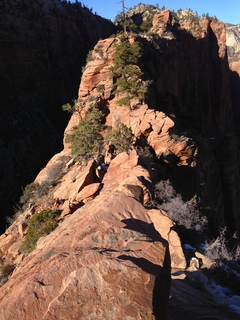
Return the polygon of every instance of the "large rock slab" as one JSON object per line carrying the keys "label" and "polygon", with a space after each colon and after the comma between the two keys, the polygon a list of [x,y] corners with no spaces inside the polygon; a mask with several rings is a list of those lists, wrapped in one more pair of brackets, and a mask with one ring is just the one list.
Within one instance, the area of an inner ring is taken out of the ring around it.
{"label": "large rock slab", "polygon": [[170,258],[167,243],[155,229],[145,209],[140,202],[117,191],[110,194],[102,194],[76,211],[66,219],[49,235],[40,239],[36,249],[21,263],[17,266],[9,280],[0,290],[0,318],[5,320],[16,319],[30,320],[35,319],[43,320],[58,319],[100,319],[146,319],[167,319],[167,309],[170,285]]}

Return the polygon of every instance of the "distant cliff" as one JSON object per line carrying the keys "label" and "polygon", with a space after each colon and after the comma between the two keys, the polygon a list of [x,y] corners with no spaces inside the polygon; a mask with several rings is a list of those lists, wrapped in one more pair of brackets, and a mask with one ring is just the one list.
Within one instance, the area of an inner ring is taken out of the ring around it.
{"label": "distant cliff", "polygon": [[228,50],[228,55],[229,63],[231,70],[235,71],[239,73],[240,73],[240,65],[239,61],[240,49],[240,25],[236,25],[226,24],[226,43]]}
{"label": "distant cliff", "polygon": [[239,129],[240,111],[239,103],[240,99],[240,82],[239,78],[240,74],[240,25],[236,25],[226,24],[226,40],[228,55],[229,66],[232,72],[231,73],[231,86],[232,94],[233,100],[232,98],[233,105],[234,119],[235,129],[238,133],[238,139],[240,142],[240,131]]}
{"label": "distant cliff", "polygon": [[55,0],[14,0],[8,1],[2,0],[0,6],[0,40],[1,44],[0,61],[0,84],[1,88],[0,107],[0,170],[1,174],[0,191],[0,207],[1,231],[3,227],[3,216],[8,214],[21,193],[23,187],[34,179],[39,169],[43,167],[52,155],[62,148],[62,134],[69,118],[60,108],[66,102],[72,102],[76,97],[81,75],[81,69],[85,64],[87,54],[97,41],[110,35],[115,32],[115,28],[111,22],[94,14],[86,7],[79,2],[73,3]]}

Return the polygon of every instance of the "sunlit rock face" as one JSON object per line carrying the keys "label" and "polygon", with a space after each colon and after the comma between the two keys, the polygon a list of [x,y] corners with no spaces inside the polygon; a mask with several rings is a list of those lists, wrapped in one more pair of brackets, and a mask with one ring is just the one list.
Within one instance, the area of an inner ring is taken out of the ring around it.
{"label": "sunlit rock face", "polygon": [[226,44],[228,48],[228,57],[230,69],[240,74],[240,66],[239,62],[240,48],[240,25],[236,25],[226,24]]}
{"label": "sunlit rock face", "polygon": [[[238,211],[239,201],[239,164],[237,158],[237,139],[233,129],[232,96],[226,42],[226,30],[224,24],[220,21],[204,19],[186,19],[186,14],[178,18],[167,9],[154,16],[152,29],[152,33],[156,33],[161,37],[157,39],[149,35],[142,36],[142,69],[146,78],[150,82],[148,98],[144,104],[130,110],[116,105],[117,97],[112,99],[111,94],[112,79],[110,69],[113,64],[114,48],[114,40],[110,39],[99,42],[92,54],[93,59],[89,63],[83,75],[79,91],[79,97],[90,101],[98,96],[97,87],[105,85],[105,103],[110,111],[106,124],[114,128],[119,121],[131,126],[132,130],[142,143],[146,143],[152,147],[157,157],[162,160],[170,167],[177,181],[176,186],[187,199],[197,194],[201,203],[203,210],[209,219],[212,231],[216,232],[219,226],[227,224],[232,231],[239,229],[239,215]],[[104,61],[99,58],[99,48],[103,49]],[[183,175],[187,175],[189,187],[186,187]]]}
{"label": "sunlit rock face", "polygon": [[4,217],[13,211],[12,206],[16,206],[23,187],[33,181],[38,171],[45,165],[49,158],[62,148],[62,134],[69,118],[61,109],[62,105],[77,98],[77,92],[81,76],[82,68],[85,64],[87,54],[97,41],[114,33],[115,28],[111,22],[96,15],[79,2],[74,4],[53,0],[39,0],[35,1],[2,1],[0,16],[0,36],[1,42],[0,65],[0,84],[1,88],[0,107],[0,165],[1,169],[0,196],[0,232],[5,229]]}
{"label": "sunlit rock face", "polygon": [[[57,228],[50,234],[40,239],[34,251],[27,257],[19,253],[19,249],[24,238],[23,223],[29,221],[29,217],[33,214],[30,209],[25,212],[5,234],[0,237],[1,255],[2,261],[15,262],[17,266],[9,279],[0,289],[1,318],[8,320],[13,317],[28,319],[51,319],[64,317],[68,319],[77,319],[81,318],[94,319],[123,319],[127,317],[134,319],[167,319],[168,300],[170,287],[171,256],[174,257],[174,266],[181,260],[182,264],[178,263],[177,267],[185,269],[186,263],[178,236],[171,228],[173,224],[165,214],[152,218],[157,212],[147,210],[143,205],[143,191],[146,187],[137,179],[136,175],[142,174],[151,181],[146,170],[137,165],[138,156],[133,150],[129,160],[127,153],[119,154],[109,166],[109,170],[104,177],[102,189],[96,194],[96,185],[97,177],[93,175],[94,162],[83,168],[79,165],[74,165],[69,168],[68,174],[62,177],[62,181],[55,190],[54,196],[62,196],[64,201],[58,208],[63,210]],[[73,211],[67,211],[71,199],[81,202],[80,206]],[[42,201],[35,210],[40,211],[45,205]],[[44,171],[37,178],[39,182],[46,176]],[[52,160],[47,166],[54,165]],[[171,238],[171,245],[167,243]],[[70,177],[75,176],[74,181]]]}
{"label": "sunlit rock face", "polygon": [[[29,195],[22,212],[0,238],[0,265],[1,269],[0,308],[0,318],[6,320],[15,318],[24,319],[125,319],[161,320],[209,317],[219,319],[237,319],[227,308],[224,302],[218,302],[204,286],[208,282],[215,285],[206,278],[215,262],[187,244],[183,246],[178,234],[179,226],[170,219],[168,213],[160,210],[154,199],[154,187],[158,181],[169,179],[176,190],[186,201],[196,196],[203,212],[209,219],[210,231],[214,234],[220,226],[227,225],[234,230],[238,230],[238,176],[237,141],[232,129],[231,97],[224,26],[221,22],[209,20],[187,21],[185,12],[178,22],[168,9],[154,16],[152,32],[159,34],[159,38],[144,34],[139,39],[143,46],[141,64],[149,92],[145,101],[132,100],[129,106],[120,107],[117,103],[120,94],[114,94],[114,80],[111,72],[114,61],[116,45],[120,37],[102,39],[94,46],[83,73],[78,93],[80,109],[72,115],[64,132],[63,150],[53,156],[47,164],[37,175],[34,181],[36,190]],[[65,137],[82,121],[93,101],[104,114],[102,134],[106,138],[108,131],[118,128],[120,122],[131,128],[134,135],[134,143],[123,152],[117,152],[112,159],[107,158],[107,142],[103,143],[101,150],[105,161],[103,171],[97,155],[87,162],[75,160],[71,153],[71,148]],[[33,251],[28,255],[22,251],[22,245],[26,239],[32,217],[43,210],[57,209],[61,210],[55,230],[39,239]],[[50,182],[50,187],[44,195],[40,195],[41,187]],[[129,43],[135,43],[133,35],[128,35]]]}

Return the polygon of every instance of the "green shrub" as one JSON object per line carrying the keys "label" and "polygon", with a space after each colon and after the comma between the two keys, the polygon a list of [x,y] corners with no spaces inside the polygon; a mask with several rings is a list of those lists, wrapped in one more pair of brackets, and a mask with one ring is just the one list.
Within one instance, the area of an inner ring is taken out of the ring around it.
{"label": "green shrub", "polygon": [[119,100],[119,105],[130,105],[130,101],[135,98],[140,99],[145,99],[146,89],[143,85],[141,79],[143,73],[142,72],[138,65],[138,62],[142,55],[141,51],[141,47],[140,42],[134,41],[131,45],[126,35],[122,34],[119,38],[120,42],[116,46],[116,53],[114,61],[114,65],[112,69],[113,77],[115,81],[115,87],[114,94],[121,93],[125,96]]}
{"label": "green shrub", "polygon": [[91,106],[88,111],[85,117],[80,121],[78,127],[74,128],[72,132],[66,136],[66,142],[70,143],[70,146],[72,153],[76,160],[87,161],[97,153],[98,153],[100,147],[103,140],[101,133],[102,121],[104,116],[102,112],[98,110],[96,106]]}
{"label": "green shrub", "polygon": [[153,15],[151,15],[147,16],[144,20],[143,18],[143,21],[140,27],[142,31],[143,32],[147,32],[151,29],[153,25],[152,24],[153,19]]}
{"label": "green shrub", "polygon": [[82,99],[77,99],[72,101],[75,103],[72,105],[69,103],[67,103],[62,106],[62,110],[65,111],[69,112],[70,114],[74,114],[72,113],[76,112],[80,114],[82,110],[85,106],[86,102]]}
{"label": "green shrub", "polygon": [[116,148],[118,152],[126,151],[132,144],[133,143],[134,135],[132,132],[131,128],[129,128],[125,125],[124,124],[120,124],[118,128],[115,130],[113,130],[109,137],[109,139],[111,142]]}
{"label": "green shrub", "polygon": [[72,114],[75,112],[75,105],[71,105],[70,103],[67,103],[63,105],[62,108],[63,111],[66,111]]}
{"label": "green shrub", "polygon": [[30,219],[27,234],[25,239],[20,249],[20,253],[21,252],[29,253],[34,249],[39,238],[52,232],[57,226],[57,219],[61,213],[61,211],[59,210],[44,210],[42,211],[37,213]]}

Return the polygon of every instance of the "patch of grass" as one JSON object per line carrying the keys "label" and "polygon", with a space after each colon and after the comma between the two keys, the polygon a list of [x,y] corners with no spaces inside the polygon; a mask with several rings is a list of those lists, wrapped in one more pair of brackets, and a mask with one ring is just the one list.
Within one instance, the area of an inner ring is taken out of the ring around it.
{"label": "patch of grass", "polygon": [[48,180],[54,185],[55,184],[56,184],[59,179],[61,179],[64,174],[66,169],[66,165],[67,163],[70,159],[70,157],[64,156],[62,156],[57,163],[56,163],[51,166],[47,167]]}
{"label": "patch of grass", "polygon": [[61,212],[60,210],[44,210],[42,211],[37,213],[30,219],[27,234],[23,243],[20,249],[20,252],[24,253],[28,253],[32,251],[34,249],[39,238],[52,232],[57,226],[57,218],[60,216]]}
{"label": "patch of grass", "polygon": [[93,50],[90,50],[88,53],[86,60],[87,63],[94,60],[93,55]]}

